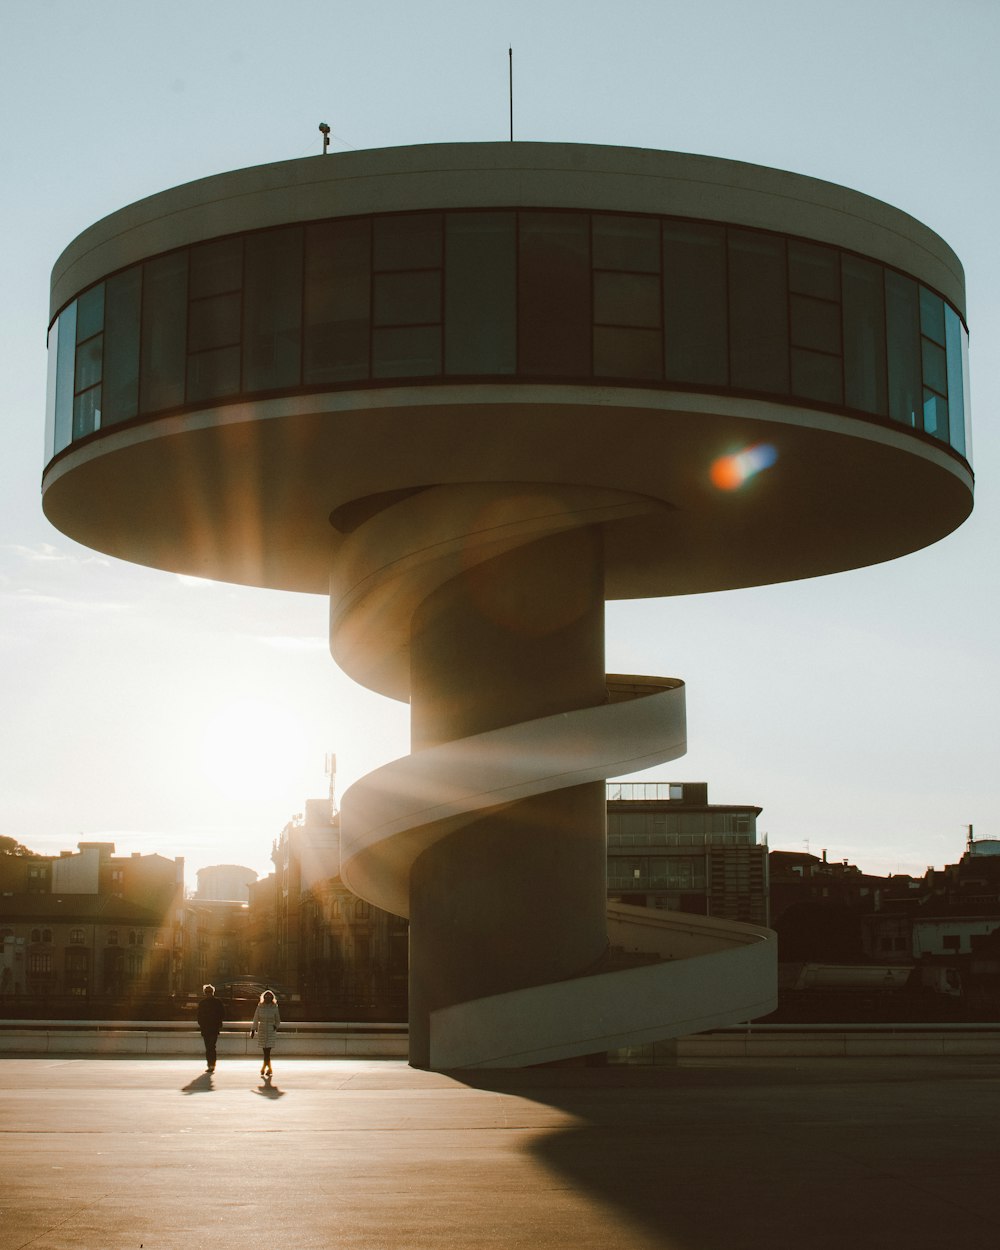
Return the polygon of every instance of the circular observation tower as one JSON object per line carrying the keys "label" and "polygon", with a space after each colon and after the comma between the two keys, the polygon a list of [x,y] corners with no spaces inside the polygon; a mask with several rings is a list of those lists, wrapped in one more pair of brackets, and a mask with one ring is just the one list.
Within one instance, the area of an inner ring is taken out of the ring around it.
{"label": "circular observation tower", "polygon": [[[604,599],[686,594],[803,578],[887,560],[937,541],[972,510],[963,269],[949,246],[919,222],[877,200],[821,181],[732,161],[644,150],[556,144],[488,143],[417,146],[290,161],[206,178],[145,199],[93,225],[67,248],[53,270],[44,510],[73,539],[123,559],[208,578],[331,595],[331,653],[359,683],[411,704],[413,754],[363,779],[343,796],[342,872],[347,885],[372,902],[411,919],[411,1062],[423,1066],[538,1062],[658,1037],[767,1011],[773,998],[773,955],[762,931],[710,935],[682,953],[675,937],[618,940],[637,917],[607,916],[603,779],[677,757],[686,749],[681,681],[604,674]],[[608,937],[672,958],[726,949],[753,963],[717,965],[721,999],[704,988],[714,974],[692,957],[690,984],[661,992],[606,967]]]}

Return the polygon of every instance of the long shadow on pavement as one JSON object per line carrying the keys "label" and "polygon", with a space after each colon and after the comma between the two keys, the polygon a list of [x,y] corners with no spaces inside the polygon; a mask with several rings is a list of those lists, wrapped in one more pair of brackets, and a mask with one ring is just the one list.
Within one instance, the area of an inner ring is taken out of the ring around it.
{"label": "long shadow on pavement", "polygon": [[947,1074],[853,1069],[847,1065],[838,1070],[749,1069],[541,1069],[488,1073],[450,1073],[466,1085],[545,1103],[573,1116],[576,1124],[535,1139],[530,1148],[543,1165],[591,1199],[615,1211],[618,1218],[669,1250],[836,1250],[905,1245],[907,1250],[996,1249],[998,1232],[988,1207],[997,1152],[992,1108],[1000,1089],[1000,1070],[995,1066],[961,1080]]}

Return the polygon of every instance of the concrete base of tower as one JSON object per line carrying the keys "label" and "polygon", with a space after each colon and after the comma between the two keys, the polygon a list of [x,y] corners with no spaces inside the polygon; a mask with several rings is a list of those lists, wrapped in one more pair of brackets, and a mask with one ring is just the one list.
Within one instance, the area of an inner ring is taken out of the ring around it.
{"label": "concrete base of tower", "polygon": [[478,821],[430,848],[417,860],[411,878],[410,957],[410,1063],[417,1067],[430,1067],[429,1017],[438,1008],[522,988],[566,980],[588,969],[601,957],[607,946],[604,831],[605,786],[600,782],[522,801]]}
{"label": "concrete base of tower", "polygon": [[[415,861],[410,878],[410,1063],[421,1068],[430,1064],[430,1013],[440,1007],[575,976],[594,964],[606,949],[605,840],[605,793],[599,782],[530,797],[484,813],[430,846]],[[411,646],[413,747],[415,751],[504,726],[602,704],[607,697],[604,667],[602,545],[597,529],[582,529],[541,540],[477,566],[433,591],[414,617]]]}

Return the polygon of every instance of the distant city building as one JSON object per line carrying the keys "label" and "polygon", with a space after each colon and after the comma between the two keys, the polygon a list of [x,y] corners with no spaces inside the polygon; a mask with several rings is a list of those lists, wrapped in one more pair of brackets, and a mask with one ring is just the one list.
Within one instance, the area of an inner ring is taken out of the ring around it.
{"label": "distant city building", "polygon": [[741,921],[764,926],[768,925],[768,865],[766,845],[757,841],[756,821],[762,809],[758,806],[709,804],[707,783],[628,782],[608,784],[608,895],[630,904]]}
{"label": "distant city building", "polygon": [[241,865],[221,864],[202,868],[197,871],[198,883],[194,898],[201,901],[236,901],[248,903],[250,888],[257,880],[258,874],[252,869]]}
{"label": "distant city building", "polygon": [[135,1004],[150,996],[167,996],[176,991],[182,979],[183,911],[183,857],[172,860],[156,855],[116,856],[111,842],[81,842],[76,853],[67,851],[58,856],[0,856],[0,1000],[20,999],[43,1004],[94,1002]]}
{"label": "distant city building", "polygon": [[930,959],[952,959],[977,953],[990,935],[1000,928],[1000,841],[992,839],[969,840],[959,862],[939,870],[929,868],[923,879],[895,876],[889,879],[876,911],[864,921],[865,949],[868,956],[920,961]]}
{"label": "distant city building", "polygon": [[[408,953],[407,921],[375,907],[352,893],[340,879],[339,816],[328,799],[306,801],[304,814],[285,826],[275,844],[271,855],[276,867],[273,890],[275,953],[269,964],[279,980],[300,994],[311,1014],[345,1018],[401,1018],[405,1015]],[[253,931],[260,934],[266,927],[257,914],[273,892],[261,887],[251,910]]]}

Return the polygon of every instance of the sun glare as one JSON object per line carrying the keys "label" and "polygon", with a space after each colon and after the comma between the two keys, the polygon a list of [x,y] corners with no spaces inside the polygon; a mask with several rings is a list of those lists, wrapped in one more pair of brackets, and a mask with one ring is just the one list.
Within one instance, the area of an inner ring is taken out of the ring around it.
{"label": "sun glare", "polygon": [[227,798],[264,800],[282,797],[292,788],[300,775],[307,748],[305,735],[300,721],[292,711],[278,703],[250,697],[231,701],[219,708],[204,724],[200,752],[202,768],[211,786]]}

